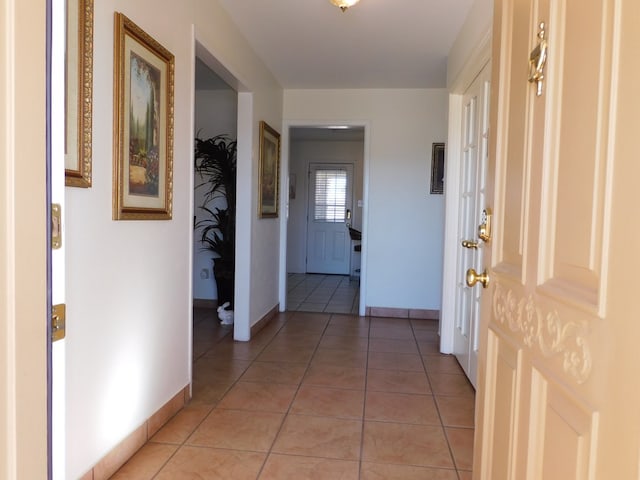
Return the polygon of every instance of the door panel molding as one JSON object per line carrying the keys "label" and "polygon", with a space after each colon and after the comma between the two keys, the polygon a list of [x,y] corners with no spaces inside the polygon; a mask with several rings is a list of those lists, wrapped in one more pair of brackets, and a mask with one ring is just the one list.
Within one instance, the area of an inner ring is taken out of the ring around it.
{"label": "door panel molding", "polygon": [[[606,264],[607,242],[604,233],[610,225],[608,200],[611,196],[610,178],[613,160],[609,152],[610,114],[613,96],[611,72],[614,59],[613,34],[614,25],[613,2],[605,1],[582,6],[578,15],[565,0],[550,11],[549,34],[554,40],[552,46],[554,54],[549,58],[545,129],[546,144],[544,153],[543,190],[541,197],[541,211],[539,281],[551,292],[558,289],[557,296],[571,297],[578,305],[604,316],[603,293],[607,285],[602,266]],[[578,56],[582,59],[565,75],[562,62]],[[591,35],[580,35],[574,32],[586,28]],[[584,239],[580,247],[572,239],[576,237]]]}
{"label": "door panel molding", "polygon": [[595,468],[595,441],[598,433],[599,415],[594,409],[585,404],[546,372],[542,372],[534,366],[531,377],[531,414],[529,418],[530,446],[527,461],[527,479],[533,480],[543,478],[582,479],[593,478]]}
{"label": "door panel molding", "polygon": [[490,328],[488,332],[487,353],[487,366],[486,389],[478,405],[483,413],[482,439],[484,448],[475,453],[481,460],[481,479],[513,478],[516,467],[515,461],[515,453],[518,448],[518,432],[521,398],[521,350],[497,330]]}
{"label": "door panel molding", "polygon": [[[522,69],[514,69],[512,64],[517,64],[529,55],[527,39],[522,36],[520,32],[529,30],[528,7],[521,5],[515,5],[511,2],[501,2],[496,7],[495,14],[501,25],[500,33],[501,43],[505,48],[495,55],[497,70],[494,74],[494,78],[500,78],[500,85],[492,81],[493,89],[491,93],[499,99],[495,112],[496,126],[493,130],[495,137],[495,158],[504,158],[510,161],[495,163],[494,214],[496,225],[512,224],[521,226],[510,231],[499,227],[492,243],[493,268],[518,280],[524,276],[525,224],[526,219],[524,215],[528,191],[526,187],[529,169],[528,156],[524,154],[527,148],[523,134],[528,128],[528,117],[520,114],[521,110],[515,106],[527,109],[527,96],[525,91],[517,86],[527,82],[526,71]],[[507,176],[515,181],[507,182]],[[503,94],[497,95],[498,87]],[[521,133],[511,136],[512,131]]]}
{"label": "door panel molding", "polygon": [[552,305],[546,305],[536,296],[526,293],[520,288],[505,285],[496,280],[493,298],[493,312],[496,322],[507,328],[513,333],[517,333],[519,338],[530,350],[534,349],[547,358],[558,357],[562,362],[562,370],[574,381],[581,384],[588,380],[591,372],[592,364],[590,333],[587,326],[582,323],[570,320],[570,315],[564,316]]}

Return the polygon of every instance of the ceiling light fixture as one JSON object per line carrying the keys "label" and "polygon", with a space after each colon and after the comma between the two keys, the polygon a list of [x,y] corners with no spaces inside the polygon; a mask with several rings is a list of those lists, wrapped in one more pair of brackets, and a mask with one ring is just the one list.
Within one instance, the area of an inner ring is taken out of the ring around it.
{"label": "ceiling light fixture", "polygon": [[338,7],[344,12],[350,7],[353,6],[359,2],[359,0],[329,0],[332,4]]}

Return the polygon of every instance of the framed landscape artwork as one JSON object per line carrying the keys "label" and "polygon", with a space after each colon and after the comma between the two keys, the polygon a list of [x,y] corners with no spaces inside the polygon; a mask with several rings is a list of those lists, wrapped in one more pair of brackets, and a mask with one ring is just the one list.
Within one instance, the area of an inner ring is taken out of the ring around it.
{"label": "framed landscape artwork", "polygon": [[172,219],[173,119],[174,85],[174,56],[123,14],[115,13],[114,83],[114,169],[113,220],[151,220]]}
{"label": "framed landscape artwork", "polygon": [[278,216],[279,191],[279,168],[280,146],[280,135],[271,127],[262,120],[260,123],[260,162],[259,185],[259,218],[274,218]]}

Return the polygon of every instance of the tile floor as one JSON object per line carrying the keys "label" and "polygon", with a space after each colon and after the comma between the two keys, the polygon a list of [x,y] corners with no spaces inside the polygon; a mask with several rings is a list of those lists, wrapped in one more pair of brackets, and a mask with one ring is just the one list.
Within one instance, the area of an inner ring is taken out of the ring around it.
{"label": "tile floor", "polygon": [[357,314],[359,305],[359,281],[348,276],[340,275],[305,274],[295,274],[289,273],[287,279],[287,310],[292,311],[319,312],[332,313]]}
{"label": "tile floor", "polygon": [[474,392],[453,356],[439,355],[437,348],[437,321],[380,318],[361,318],[351,315],[292,312],[279,315],[248,343],[234,343],[227,328],[222,328],[209,319],[202,319],[208,311],[200,310],[195,314],[193,400],[174,417],[112,478],[119,479],[226,479],[409,480],[418,479],[471,480],[474,406]]}

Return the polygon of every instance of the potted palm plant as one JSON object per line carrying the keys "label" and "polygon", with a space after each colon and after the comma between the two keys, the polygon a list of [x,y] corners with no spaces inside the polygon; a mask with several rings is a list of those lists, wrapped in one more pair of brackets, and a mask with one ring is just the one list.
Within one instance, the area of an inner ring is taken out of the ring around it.
{"label": "potted palm plant", "polygon": [[209,250],[212,254],[214,276],[217,284],[218,306],[229,302],[231,311],[233,310],[234,294],[235,248],[236,206],[237,142],[226,135],[218,135],[208,139],[195,139],[195,169],[203,181],[196,188],[206,188],[203,204],[199,208],[206,213],[206,217],[198,221],[195,226],[204,249]]}

